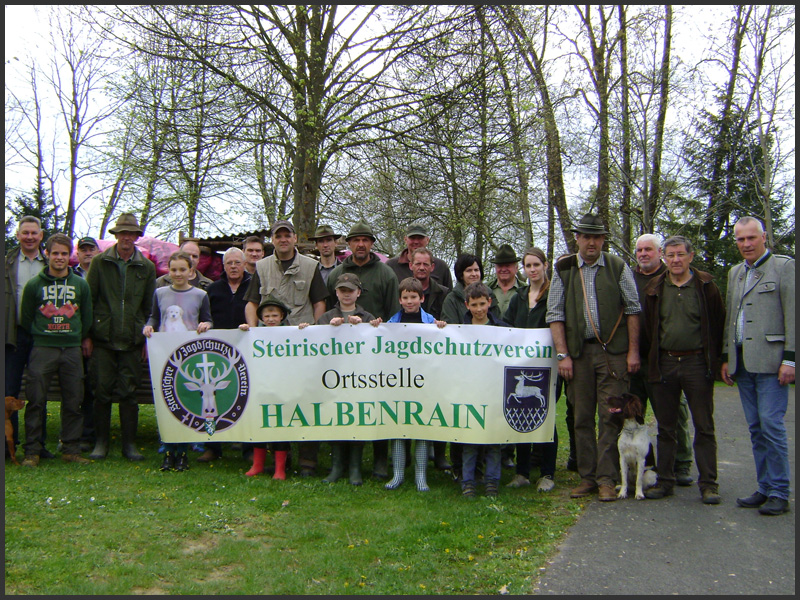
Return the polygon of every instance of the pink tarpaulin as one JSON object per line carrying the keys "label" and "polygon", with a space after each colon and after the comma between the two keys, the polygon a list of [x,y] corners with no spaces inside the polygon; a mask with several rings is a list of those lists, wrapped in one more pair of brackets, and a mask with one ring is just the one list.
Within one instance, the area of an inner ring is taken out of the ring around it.
{"label": "pink tarpaulin", "polygon": [[[158,276],[168,273],[168,260],[170,255],[179,249],[179,245],[150,237],[140,237],[135,243],[136,247],[141,251],[143,255],[154,263],[156,267],[156,271]],[[100,251],[104,251],[116,243],[116,240],[97,240]],[[74,266],[78,263],[76,250],[73,250],[73,254],[70,261],[70,265]]]}

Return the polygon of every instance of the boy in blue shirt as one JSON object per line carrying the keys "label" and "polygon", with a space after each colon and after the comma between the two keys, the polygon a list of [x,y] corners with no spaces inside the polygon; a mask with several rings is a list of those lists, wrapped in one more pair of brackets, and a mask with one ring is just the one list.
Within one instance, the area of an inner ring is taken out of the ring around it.
{"label": "boy in blue shirt", "polygon": [[[440,329],[447,325],[445,321],[437,320],[431,315],[423,310],[421,306],[423,299],[423,290],[421,282],[417,278],[410,277],[401,281],[399,286],[401,310],[390,318],[388,323],[425,323],[436,324]],[[398,488],[403,481],[406,462],[405,447],[402,439],[394,439],[392,443],[392,449],[393,479],[385,485],[386,489],[392,490]],[[415,450],[415,479],[418,491],[430,491],[427,485],[426,476],[428,457],[428,441],[422,440],[417,440]],[[378,324],[381,319],[377,319]]]}

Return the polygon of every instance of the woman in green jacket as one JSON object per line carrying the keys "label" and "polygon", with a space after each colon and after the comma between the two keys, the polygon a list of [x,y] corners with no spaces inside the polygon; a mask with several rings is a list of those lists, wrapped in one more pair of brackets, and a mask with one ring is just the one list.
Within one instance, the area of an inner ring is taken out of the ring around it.
{"label": "woman in green jacket", "polygon": [[[483,281],[484,272],[481,259],[474,254],[461,254],[457,259],[454,266],[454,270],[456,277],[456,283],[453,289],[446,297],[442,306],[441,319],[450,324],[462,324],[466,309],[464,291],[465,287],[471,283]],[[494,294],[492,294],[492,307],[490,311],[495,317],[500,318],[500,314]]]}

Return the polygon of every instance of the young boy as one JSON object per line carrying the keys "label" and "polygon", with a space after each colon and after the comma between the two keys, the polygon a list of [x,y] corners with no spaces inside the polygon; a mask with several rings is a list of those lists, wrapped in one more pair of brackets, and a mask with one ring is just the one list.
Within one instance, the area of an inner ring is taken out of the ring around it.
{"label": "young boy", "polygon": [[[358,276],[353,273],[344,273],[337,279],[335,291],[338,299],[337,305],[331,310],[326,312],[317,320],[317,324],[327,324],[338,326],[346,322],[353,325],[364,323],[371,323],[376,320],[374,316],[356,303],[362,292],[362,285]],[[307,324],[300,324],[301,328]]]}
{"label": "young boy", "polygon": [[[280,326],[285,322],[290,312],[289,307],[270,293],[262,300],[257,309],[257,317],[262,324],[267,327]],[[273,479],[280,480],[286,480],[286,465],[290,442],[273,442],[272,446],[275,462],[275,467]],[[253,444],[253,463],[249,471],[244,474],[251,477],[263,473],[267,450],[267,444],[263,443]],[[239,326],[240,330],[247,331],[251,328],[245,323]]]}
{"label": "young boy", "polygon": [[[480,449],[485,448],[486,471],[484,476],[485,482],[485,495],[489,497],[497,496],[501,470],[501,444],[463,444],[462,483],[462,492],[465,497],[475,497],[475,471]],[[464,291],[466,312],[463,318],[463,324],[474,325],[510,326],[489,312],[492,304],[490,288],[481,282],[475,282],[468,285]]]}
{"label": "young boy", "polygon": [[[380,321],[356,303],[361,294],[362,286],[360,279],[353,273],[344,273],[337,278],[335,291],[338,301],[337,305],[331,310],[324,313],[317,321],[317,325],[329,324],[333,326],[339,326],[345,323],[356,325],[363,323],[370,323],[377,327]],[[334,483],[344,475],[345,463],[349,468],[349,483],[356,486],[362,485],[361,466],[364,442],[356,441],[333,441],[329,443],[332,451],[332,465],[330,474],[321,481],[328,483]],[[299,328],[307,327],[308,323],[300,323]]]}
{"label": "young boy", "polygon": [[42,424],[46,409],[47,392],[53,375],[58,373],[62,396],[61,421],[62,461],[83,464],[91,462],[80,456],[80,438],[83,427],[83,418],[80,407],[83,397],[83,372],[82,345],[92,324],[92,305],[90,289],[85,280],[72,272],[69,266],[69,259],[72,252],[72,240],[67,236],[58,232],[47,239],[45,256],[48,266],[26,283],[22,293],[20,326],[32,334],[33,346],[29,360],[26,387],[28,402],[25,414],[26,439],[23,466],[38,467],[42,447]]}
{"label": "young boy", "polygon": [[[401,310],[390,318],[387,323],[424,323],[435,324],[442,329],[447,323],[442,320],[437,320],[431,315],[423,310],[421,306],[423,301],[423,288],[421,282],[412,276],[401,281],[399,286]],[[385,489],[392,490],[398,488],[403,482],[406,463],[404,440],[398,439],[392,441],[392,451],[393,479],[385,485]],[[429,491],[426,480],[426,475],[428,459],[428,441],[422,440],[417,440],[415,450],[415,480],[418,491]],[[375,321],[380,323],[380,318]]]}

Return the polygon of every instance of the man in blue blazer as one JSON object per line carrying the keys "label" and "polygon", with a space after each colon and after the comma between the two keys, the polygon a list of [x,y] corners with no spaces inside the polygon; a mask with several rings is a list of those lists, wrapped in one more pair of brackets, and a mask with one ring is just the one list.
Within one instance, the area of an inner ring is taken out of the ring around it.
{"label": "man in blue blazer", "polygon": [[759,490],[750,496],[737,499],[739,507],[758,508],[761,514],[776,515],[788,512],[789,482],[789,467],[787,435],[784,420],[788,402],[788,386],[795,381],[795,262],[792,258],[773,254],[766,247],[766,235],[761,222],[752,217],[742,217],[734,227],[735,240],[744,262],[733,267],[728,274],[727,312],[722,361],[722,378],[730,386],[736,381],[751,437]]}

